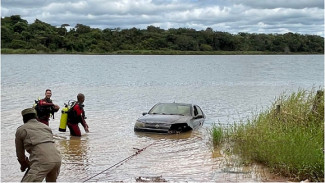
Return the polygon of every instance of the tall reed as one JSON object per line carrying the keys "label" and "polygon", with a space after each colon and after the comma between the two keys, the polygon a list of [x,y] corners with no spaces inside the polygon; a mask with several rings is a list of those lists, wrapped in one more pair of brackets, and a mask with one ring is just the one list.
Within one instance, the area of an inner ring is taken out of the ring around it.
{"label": "tall reed", "polygon": [[294,180],[324,181],[324,100],[323,89],[316,93],[313,88],[312,91],[300,90],[289,95],[282,95],[278,97],[269,109],[249,119],[244,123],[235,125],[229,129],[233,133],[229,137],[233,143],[233,149],[234,153],[239,154],[245,161],[254,162],[258,162],[270,167],[272,171],[290,177]]}
{"label": "tall reed", "polygon": [[224,137],[223,128],[219,125],[213,124],[213,126],[210,132],[212,137],[212,140],[213,144],[215,147],[220,145],[221,144]]}

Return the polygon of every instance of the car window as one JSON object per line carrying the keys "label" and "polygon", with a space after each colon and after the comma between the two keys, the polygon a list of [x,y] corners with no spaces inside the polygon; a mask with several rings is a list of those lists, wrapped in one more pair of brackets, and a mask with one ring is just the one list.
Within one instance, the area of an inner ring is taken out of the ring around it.
{"label": "car window", "polygon": [[200,107],[199,106],[195,106],[197,107],[198,115],[202,115],[203,116],[204,115]]}
{"label": "car window", "polygon": [[178,113],[186,116],[191,116],[190,107],[190,106],[185,105],[182,105],[178,106]]}
{"label": "car window", "polygon": [[197,116],[198,115],[198,111],[195,105],[194,108],[194,116]]}
{"label": "car window", "polygon": [[154,106],[149,112],[149,114],[154,114],[155,113],[159,114],[163,112],[163,108],[164,106],[160,104],[158,104]]}
{"label": "car window", "polygon": [[199,108],[201,107],[195,106],[194,107],[194,116],[201,115],[203,116],[203,113],[201,109]]}
{"label": "car window", "polygon": [[186,105],[171,103],[167,103],[169,104],[158,104],[153,107],[149,112],[149,114],[166,114],[177,115],[181,115],[190,116],[191,115],[190,110],[190,105]]}

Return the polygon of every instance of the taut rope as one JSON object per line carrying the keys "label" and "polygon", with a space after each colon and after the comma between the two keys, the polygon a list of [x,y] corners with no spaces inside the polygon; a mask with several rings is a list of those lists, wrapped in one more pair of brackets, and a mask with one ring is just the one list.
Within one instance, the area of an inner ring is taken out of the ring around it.
{"label": "taut rope", "polygon": [[122,160],[106,169],[98,173],[91,177],[90,177],[83,181],[84,182],[86,182],[91,179],[99,175],[112,168],[120,164],[121,164],[126,161],[137,155],[143,151],[147,148],[156,143],[155,141],[154,143],[152,143],[141,149],[137,149],[137,152],[136,152],[128,157]]}

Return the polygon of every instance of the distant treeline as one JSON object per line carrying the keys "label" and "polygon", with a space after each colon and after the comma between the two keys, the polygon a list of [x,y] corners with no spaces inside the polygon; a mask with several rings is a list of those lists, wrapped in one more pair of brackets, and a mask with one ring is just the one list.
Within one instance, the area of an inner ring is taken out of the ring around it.
{"label": "distant treeline", "polygon": [[136,28],[124,29],[116,28],[112,29],[108,28],[104,29],[92,28],[86,25],[79,24],[67,31],[68,24],[62,24],[59,28],[36,19],[34,23],[30,24],[18,15],[13,16],[1,18],[1,40],[2,52],[10,50],[29,50],[29,53],[81,53],[108,54],[129,51],[144,51],[175,52],[201,52],[205,53],[220,52],[232,52],[245,53],[245,52],[266,53],[324,53],[324,38],[317,35],[302,35],[297,33],[275,34],[267,34],[245,33],[232,34],[225,32],[215,31],[211,28],[199,31],[189,28],[171,28],[166,30],[153,26],[148,26],[147,29],[140,29]]}

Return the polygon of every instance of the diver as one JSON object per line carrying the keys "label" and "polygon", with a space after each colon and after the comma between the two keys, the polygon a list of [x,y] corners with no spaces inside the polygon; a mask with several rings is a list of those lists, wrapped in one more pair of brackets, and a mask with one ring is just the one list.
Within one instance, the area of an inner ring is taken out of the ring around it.
{"label": "diver", "polygon": [[60,108],[58,105],[54,104],[53,103],[51,99],[52,93],[50,89],[46,89],[45,94],[45,98],[38,101],[34,101],[36,102],[35,110],[36,108],[38,119],[39,121],[49,126],[50,115],[52,114],[54,120],[54,112],[57,112]]}
{"label": "diver", "polygon": [[80,123],[84,128],[85,132],[89,132],[88,128],[89,128],[85,120],[85,112],[83,108],[84,107],[83,103],[85,99],[85,98],[84,94],[80,93],[77,96],[77,101],[75,105],[74,105],[72,109],[68,114],[67,124],[70,131],[70,134],[73,136],[81,136],[81,132],[78,125]]}

